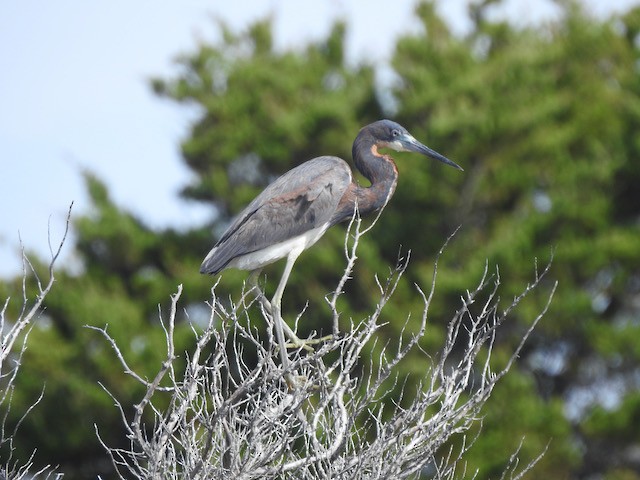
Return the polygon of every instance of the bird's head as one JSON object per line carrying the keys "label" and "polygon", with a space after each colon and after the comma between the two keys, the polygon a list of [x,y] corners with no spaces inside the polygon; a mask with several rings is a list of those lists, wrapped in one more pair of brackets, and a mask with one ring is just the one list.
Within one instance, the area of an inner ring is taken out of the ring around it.
{"label": "bird's head", "polygon": [[376,144],[380,147],[387,147],[396,151],[407,152],[417,152],[437,160],[461,170],[464,170],[458,165],[444,156],[431,149],[417,140],[403,127],[397,123],[390,120],[381,120],[369,125],[370,132],[376,140]]}

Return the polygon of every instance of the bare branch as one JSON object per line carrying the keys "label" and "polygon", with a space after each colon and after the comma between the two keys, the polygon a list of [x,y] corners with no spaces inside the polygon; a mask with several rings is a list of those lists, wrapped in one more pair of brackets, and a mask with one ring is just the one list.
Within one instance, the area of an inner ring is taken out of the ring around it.
{"label": "bare branch", "polygon": [[[465,435],[476,422],[495,385],[513,365],[523,345],[548,307],[543,308],[514,350],[506,366],[494,373],[490,361],[498,328],[527,294],[539,286],[549,267],[543,270],[507,308],[500,311],[497,290],[501,279],[497,271],[491,276],[487,265],[476,287],[461,296],[461,306],[448,325],[445,343],[438,355],[429,355],[419,348],[427,329],[428,311],[435,291],[438,262],[444,251],[444,245],[436,259],[429,295],[415,285],[423,305],[417,332],[409,330],[408,316],[397,344],[392,350],[378,334],[382,314],[407,267],[409,255],[401,256],[386,279],[378,281],[380,299],[371,313],[357,322],[351,319],[342,332],[309,351],[301,348],[287,352],[291,371],[297,374],[293,385],[275,360],[279,353],[267,304],[260,303],[267,328],[263,334],[252,324],[245,290],[237,304],[223,305],[212,288],[211,313],[207,327],[200,331],[192,325],[196,338],[183,373],[176,370],[173,338],[175,313],[182,288],[172,298],[169,319],[161,321],[166,336],[167,354],[153,381],[146,381],[130,370],[106,329],[99,330],[113,347],[126,373],[145,385],[146,392],[130,418],[115,400],[131,436],[131,449],[115,449],[106,447],[121,478],[258,479],[292,478],[299,479],[332,478],[354,479],[415,478],[424,473],[435,479],[470,478],[464,458],[475,439]],[[336,331],[341,320],[337,302],[355,266],[357,245],[361,237],[359,216],[353,216],[345,243],[347,265],[335,291],[327,298]],[[424,362],[425,375],[412,399],[399,367],[408,360]],[[540,456],[518,472],[518,449],[506,463],[505,478],[519,478],[539,460]],[[450,447],[453,436],[462,440],[457,450]],[[377,360],[366,359],[365,351],[376,352]],[[461,352],[453,350],[464,339]],[[162,388],[163,378],[171,384]]]}
{"label": "bare branch", "polygon": [[[54,268],[68,235],[73,205],[72,201],[67,212],[64,233],[55,251],[52,247],[51,228],[49,224],[48,237],[51,256],[48,268],[48,281],[44,285],[34,267],[27,257],[22,245],[22,304],[16,318],[12,319],[8,318],[8,308],[10,304],[10,298],[6,298],[0,311],[0,378],[4,379],[0,392],[0,405],[5,409],[0,424],[0,446],[3,450],[5,462],[0,471],[0,476],[13,479],[42,478],[60,478],[49,465],[33,472],[33,460],[35,452],[25,461],[14,458],[15,449],[14,439],[19,428],[24,420],[43,398],[44,388],[38,398],[23,412],[12,430],[8,432],[6,427],[12,403],[16,379],[27,344],[28,337],[34,321],[42,311],[45,299],[51,290],[55,281]],[[38,293],[32,301],[28,291],[29,280],[35,281]],[[20,338],[20,346],[15,348]]]}

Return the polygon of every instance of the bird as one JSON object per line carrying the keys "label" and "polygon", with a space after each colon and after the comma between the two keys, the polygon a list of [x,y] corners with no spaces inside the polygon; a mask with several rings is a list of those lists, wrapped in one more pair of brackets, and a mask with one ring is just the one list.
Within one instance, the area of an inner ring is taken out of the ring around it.
{"label": "bird", "polygon": [[283,367],[287,365],[286,347],[284,332],[296,347],[305,344],[283,320],[281,314],[281,300],[294,264],[301,253],[316,243],[331,226],[352,218],[356,212],[362,216],[379,210],[385,206],[394,193],[398,179],[398,170],[391,156],[379,150],[385,148],[401,152],[415,152],[462,170],[457,164],[418,141],[401,125],[385,118],[365,126],[357,134],[352,147],[352,156],[356,169],[370,182],[370,186],[361,186],[354,179],[352,171],[347,161],[335,156],[321,156],[302,163],[285,173],[270,184],[239,213],[206,256],[200,268],[200,274],[216,275],[228,267],[250,271],[249,279],[257,289],[257,278],[262,268],[286,257],[286,262],[280,281],[270,302],[266,302],[275,328]]}

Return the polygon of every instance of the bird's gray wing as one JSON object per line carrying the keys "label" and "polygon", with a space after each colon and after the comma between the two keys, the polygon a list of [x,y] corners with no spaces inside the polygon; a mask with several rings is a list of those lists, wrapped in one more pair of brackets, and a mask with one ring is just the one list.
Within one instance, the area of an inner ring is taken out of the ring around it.
{"label": "bird's gray wing", "polygon": [[341,198],[351,181],[351,172],[349,166],[341,158],[325,156],[308,161],[282,175],[266,188],[243,210],[227,229],[201,267],[201,272],[215,274],[224,268],[232,259],[290,239],[330,222]]}

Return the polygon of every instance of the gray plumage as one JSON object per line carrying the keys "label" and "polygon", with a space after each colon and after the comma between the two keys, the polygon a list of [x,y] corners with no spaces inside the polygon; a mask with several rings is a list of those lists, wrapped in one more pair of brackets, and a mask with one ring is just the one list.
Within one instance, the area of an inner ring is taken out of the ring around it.
{"label": "gray plumage", "polygon": [[201,273],[216,274],[226,267],[232,259],[296,237],[310,230],[335,223],[332,218],[344,193],[351,182],[351,172],[347,163],[338,157],[322,156],[301,164],[281,176],[268,186],[240,213],[218,241],[200,269]]}

